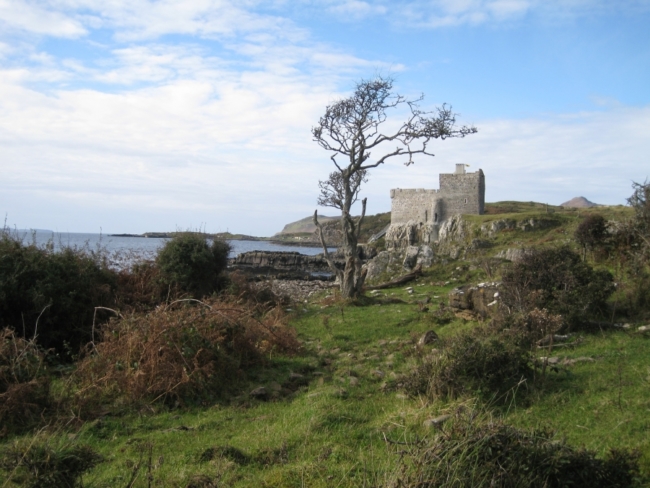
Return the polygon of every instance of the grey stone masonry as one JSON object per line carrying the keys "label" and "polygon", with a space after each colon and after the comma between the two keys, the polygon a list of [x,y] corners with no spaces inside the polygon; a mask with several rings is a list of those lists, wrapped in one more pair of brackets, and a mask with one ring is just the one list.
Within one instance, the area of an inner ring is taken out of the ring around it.
{"label": "grey stone masonry", "polygon": [[481,168],[476,172],[470,173],[466,172],[464,164],[457,164],[455,173],[449,174],[439,174],[440,189],[431,189],[391,189],[391,228],[387,231],[386,240],[389,248],[401,248],[409,245],[428,244],[437,240],[439,228],[443,223],[454,215],[463,214],[483,214],[485,202],[485,177]]}

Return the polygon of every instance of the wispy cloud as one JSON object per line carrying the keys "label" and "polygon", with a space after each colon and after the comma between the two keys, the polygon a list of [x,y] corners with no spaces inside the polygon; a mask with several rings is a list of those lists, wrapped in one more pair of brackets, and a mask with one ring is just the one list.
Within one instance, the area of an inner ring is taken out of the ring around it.
{"label": "wispy cloud", "polygon": [[[215,230],[227,228],[253,234],[272,234],[291,218],[299,218],[313,211],[318,182],[332,170],[328,157],[311,139],[310,127],[316,123],[325,106],[351,87],[352,80],[379,72],[409,72],[404,63],[367,58],[351,49],[312,37],[309,31],[289,18],[286,10],[295,8],[312,15],[330,15],[339,21],[366,22],[369,17],[421,28],[506,22],[561,8],[563,12],[585,13],[607,8],[603,0],[485,0],[387,1],[377,0],[278,1],[174,0],[52,0],[46,1],[0,0],[0,141],[3,177],[0,181],[0,211],[22,218],[17,224],[93,231],[96,224],[113,231],[140,231],[188,225],[187,215]],[[590,187],[589,199],[605,203],[621,200],[628,192],[630,179],[643,179],[649,145],[650,109],[609,102],[600,111],[516,120],[508,119],[478,121],[479,134],[461,141],[449,141],[433,147],[438,157],[410,168],[384,166],[373,173],[366,189],[372,212],[388,210],[390,187],[436,187],[438,171],[448,171],[456,161],[486,170],[489,199],[537,199],[558,203]],[[53,49],[41,39],[63,38]],[[639,0],[633,4],[642,9],[649,3]],[[70,42],[82,50],[64,49]]]}
{"label": "wispy cloud", "polygon": [[87,34],[87,30],[80,21],[68,13],[66,8],[61,5],[57,6],[40,5],[19,0],[0,0],[0,27],[7,31],[22,31],[36,34],[68,38],[76,38]]}
{"label": "wispy cloud", "polygon": [[382,0],[366,1],[348,1],[344,0],[340,2],[332,1],[327,9],[331,12],[341,14],[345,20],[358,20],[364,17],[383,15],[389,22],[405,26],[423,28],[439,28],[466,25],[495,24],[516,21],[531,15],[555,21],[563,19],[605,14],[609,12],[627,11],[631,16],[636,12],[650,12],[650,0],[626,0],[622,2],[613,3],[606,0],[406,0],[387,2]]}
{"label": "wispy cloud", "polygon": [[563,114],[527,119],[503,119],[478,121],[479,133],[465,139],[449,140],[434,146],[435,158],[421,158],[410,168],[377,171],[373,178],[373,195],[378,199],[392,187],[437,187],[437,173],[453,171],[455,163],[470,164],[470,172],[482,167],[486,174],[486,197],[488,201],[515,200],[526,201],[530,200],[559,204],[575,196],[583,195],[595,202],[605,204],[624,204],[631,191],[631,181],[641,181],[650,176],[649,158],[650,142],[646,135],[650,129],[650,107],[626,107],[619,104],[602,111]]}

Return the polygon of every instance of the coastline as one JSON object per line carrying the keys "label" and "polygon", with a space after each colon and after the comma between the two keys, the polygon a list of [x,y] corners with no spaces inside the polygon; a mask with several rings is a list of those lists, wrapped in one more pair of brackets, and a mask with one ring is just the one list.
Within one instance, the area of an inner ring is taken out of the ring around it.
{"label": "coastline", "polygon": [[[277,245],[297,247],[320,248],[321,246],[320,242],[305,240],[297,240],[279,239],[275,236],[271,237],[261,237],[236,234],[221,233],[217,234],[205,234],[207,239],[219,239],[231,241],[262,241]],[[173,232],[146,232],[142,234],[123,233],[109,234],[110,237],[131,238],[171,239],[179,233]]]}

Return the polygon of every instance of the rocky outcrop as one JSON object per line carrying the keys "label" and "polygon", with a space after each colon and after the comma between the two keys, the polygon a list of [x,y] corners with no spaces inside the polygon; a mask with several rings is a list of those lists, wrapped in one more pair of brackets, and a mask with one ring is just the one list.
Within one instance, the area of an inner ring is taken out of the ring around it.
{"label": "rocky outcrop", "polygon": [[517,262],[522,261],[525,256],[529,254],[529,250],[521,248],[510,248],[501,251],[495,255],[496,258],[505,259],[513,262]]}
{"label": "rocky outcrop", "polygon": [[449,306],[455,309],[472,311],[484,317],[490,314],[496,307],[499,302],[499,292],[500,282],[492,282],[490,283],[480,283],[475,286],[465,286],[453,289],[449,293]]}
{"label": "rocky outcrop", "polygon": [[[259,279],[268,276],[273,276],[277,279],[285,280],[308,279],[335,279],[327,262],[322,254],[311,256],[295,252],[250,251],[252,252],[242,253],[229,261],[229,268],[233,270],[240,270]],[[363,262],[373,258],[377,255],[376,249],[368,245],[359,245],[359,255]],[[334,263],[341,271],[345,266],[345,261],[342,252],[338,251],[330,254]]]}
{"label": "rocky outcrop", "polygon": [[400,274],[406,271],[411,271],[419,265],[423,268],[431,266],[434,258],[433,250],[430,246],[424,245],[419,246],[409,246],[404,249],[380,252],[375,258],[367,262],[365,266],[367,270],[367,281],[372,282],[383,276],[389,275],[390,276]]}
{"label": "rocky outcrop", "polygon": [[386,246],[388,250],[401,250],[411,246],[421,244],[428,245],[436,241],[438,236],[438,226],[433,224],[425,224],[414,221],[410,221],[406,223],[396,224],[391,224],[385,235]]}
{"label": "rocky outcrop", "polygon": [[322,255],[310,256],[294,252],[283,252],[253,251],[241,254],[229,261],[232,268],[245,270],[253,268],[258,269],[293,270],[314,271],[329,272],[329,267],[326,261]]}
{"label": "rocky outcrop", "polygon": [[302,302],[309,299],[313,294],[330,289],[335,286],[332,282],[315,280],[278,280],[274,280],[261,283],[260,286],[270,286],[273,292],[279,295],[288,297],[294,301],[298,301]]}

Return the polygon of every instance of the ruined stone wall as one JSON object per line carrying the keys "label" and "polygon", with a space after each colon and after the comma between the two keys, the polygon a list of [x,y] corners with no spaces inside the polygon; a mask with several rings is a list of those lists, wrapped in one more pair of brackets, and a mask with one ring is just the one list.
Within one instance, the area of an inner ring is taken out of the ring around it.
{"label": "ruined stone wall", "polygon": [[456,214],[484,214],[485,179],[482,170],[473,173],[457,174],[440,174],[440,194],[443,196],[445,205],[444,220]]}
{"label": "ruined stone wall", "polygon": [[440,226],[455,215],[484,213],[485,179],[482,170],[472,173],[465,173],[465,165],[461,164],[456,166],[456,172],[452,174],[439,174],[440,190],[418,189],[397,189],[391,190],[391,226],[386,235],[387,248],[402,248],[406,246],[418,244],[428,244],[437,241]]}
{"label": "ruined stone wall", "polygon": [[483,171],[471,173],[439,174],[440,190],[420,189],[391,189],[391,224],[400,224],[413,221],[417,222],[439,224],[456,214],[484,214],[485,181]]}
{"label": "ruined stone wall", "polygon": [[433,218],[431,214],[435,202],[439,197],[439,190],[415,189],[393,189],[391,192],[392,205],[391,203],[391,224],[404,223],[411,221],[422,222],[430,222]]}

